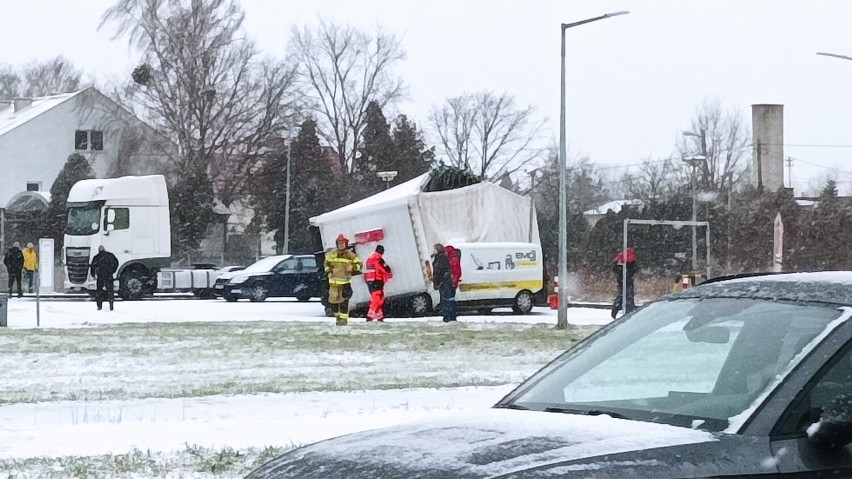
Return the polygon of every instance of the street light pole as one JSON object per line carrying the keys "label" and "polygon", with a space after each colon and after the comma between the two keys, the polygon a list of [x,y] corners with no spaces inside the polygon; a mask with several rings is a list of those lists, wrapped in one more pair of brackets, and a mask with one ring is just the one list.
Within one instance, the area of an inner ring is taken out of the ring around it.
{"label": "street light pole", "polygon": [[567,196],[566,173],[566,87],[565,58],[566,54],[565,35],[566,30],[573,27],[612,17],[629,13],[628,11],[620,11],[571,23],[561,23],[561,74],[560,119],[560,146],[558,164],[559,197],[558,256],[558,275],[561,286],[558,291],[558,306],[557,329],[567,329],[568,325],[567,318],[567,274]]}
{"label": "street light pole", "polygon": [[287,158],[286,169],[286,180],[285,203],[284,235],[284,242],[283,253],[289,254],[289,236],[290,214],[291,182],[291,158],[292,142],[291,135],[288,134]]}
{"label": "street light pole", "polygon": [[[691,179],[692,201],[692,223],[697,221],[696,175],[696,169],[698,160],[694,157],[690,157],[683,160],[691,164],[692,168]],[[701,142],[701,150],[702,160],[706,160],[707,156],[706,139],[706,130],[701,128],[698,133],[687,131],[682,132],[684,136],[690,136],[700,138]],[[692,227],[692,272],[697,272],[697,230],[694,224]]]}
{"label": "street light pole", "polygon": [[529,195],[530,199],[529,220],[528,242],[532,243],[533,239],[534,212],[534,199],[533,192],[535,184],[535,177],[538,170],[532,170],[527,173],[530,177],[530,186]]}

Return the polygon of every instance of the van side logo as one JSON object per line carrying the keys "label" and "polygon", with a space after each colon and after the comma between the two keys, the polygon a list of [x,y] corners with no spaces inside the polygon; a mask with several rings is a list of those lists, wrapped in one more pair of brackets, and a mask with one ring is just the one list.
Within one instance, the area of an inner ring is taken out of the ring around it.
{"label": "van side logo", "polygon": [[515,259],[518,260],[536,261],[537,259],[537,255],[535,250],[532,250],[527,253],[519,252],[515,252]]}

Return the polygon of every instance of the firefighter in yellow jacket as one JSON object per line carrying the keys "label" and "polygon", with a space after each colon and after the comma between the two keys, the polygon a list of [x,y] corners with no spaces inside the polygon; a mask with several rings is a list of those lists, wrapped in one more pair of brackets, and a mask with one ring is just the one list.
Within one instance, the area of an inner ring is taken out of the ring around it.
{"label": "firefighter in yellow jacket", "polygon": [[328,274],[329,286],[329,296],[328,300],[334,313],[338,327],[348,325],[349,312],[348,303],[352,295],[352,291],[350,283],[352,275],[360,273],[362,268],[362,262],[353,251],[349,249],[349,240],[341,233],[336,240],[337,249],[326,255],[324,265],[324,270]]}

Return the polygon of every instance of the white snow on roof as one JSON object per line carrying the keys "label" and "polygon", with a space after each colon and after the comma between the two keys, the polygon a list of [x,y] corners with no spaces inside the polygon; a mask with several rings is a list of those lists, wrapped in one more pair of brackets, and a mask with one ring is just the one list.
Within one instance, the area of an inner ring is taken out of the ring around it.
{"label": "white snow on roof", "polygon": [[637,199],[626,199],[624,200],[617,200],[606,203],[594,209],[587,210],[582,214],[587,215],[604,215],[610,210],[617,213],[625,206],[632,205],[643,205],[642,201]]}
{"label": "white snow on roof", "polygon": [[310,220],[311,224],[318,225],[336,219],[372,211],[378,211],[403,204],[407,204],[410,198],[420,193],[423,185],[429,177],[429,172],[394,187],[356,202],[312,218]]}
{"label": "white snow on roof", "polygon": [[32,104],[15,111],[14,107],[10,105],[0,109],[0,135],[4,134],[74,97],[86,90],[81,90],[76,92],[42,97],[37,97],[32,99]]}

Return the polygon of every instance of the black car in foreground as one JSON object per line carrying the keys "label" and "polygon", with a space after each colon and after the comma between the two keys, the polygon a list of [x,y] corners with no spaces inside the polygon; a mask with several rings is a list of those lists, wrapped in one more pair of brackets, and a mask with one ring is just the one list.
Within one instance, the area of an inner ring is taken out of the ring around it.
{"label": "black car in foreground", "polygon": [[418,422],[347,435],[290,451],[253,471],[251,479],[295,478],[306,479],[523,478],[679,478],[720,477],[851,478],[852,466],[852,271],[759,276],[711,282],[653,302],[605,327],[552,361],[491,408],[476,414]]}
{"label": "black car in foreground", "polygon": [[312,298],[320,296],[320,281],[317,264],[314,255],[278,255],[262,259],[244,269],[222,274],[218,276],[214,286],[214,295],[222,297],[228,301],[236,301],[240,299],[248,299],[252,301],[263,301],[268,297],[294,297],[301,301],[307,301]]}

